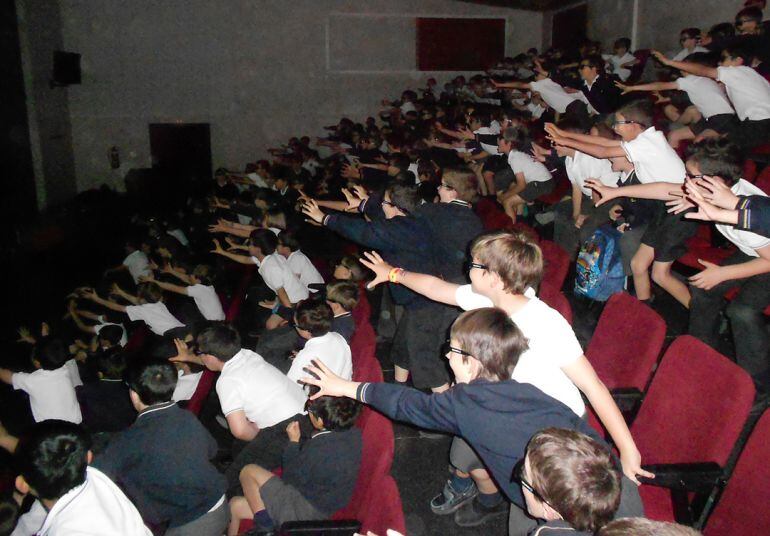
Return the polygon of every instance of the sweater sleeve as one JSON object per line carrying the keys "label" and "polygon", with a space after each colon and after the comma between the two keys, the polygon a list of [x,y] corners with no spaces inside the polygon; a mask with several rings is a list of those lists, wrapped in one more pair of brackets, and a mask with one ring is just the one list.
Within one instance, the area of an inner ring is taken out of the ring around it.
{"label": "sweater sleeve", "polygon": [[285,471],[298,457],[300,453],[300,442],[295,442],[289,441],[286,445],[283,452],[282,459],[282,468],[283,466]]}
{"label": "sweater sleeve", "polygon": [[764,236],[770,236],[770,197],[757,195],[742,197],[737,207],[738,211],[738,224],[735,226],[739,229],[751,231]]}
{"label": "sweater sleeve", "polygon": [[367,383],[362,385],[359,391],[359,400],[372,406],[392,419],[410,423],[423,428],[447,432],[458,436],[460,432],[455,412],[455,394],[453,389],[443,393],[430,395],[423,393],[419,390],[391,384],[379,383]]}
{"label": "sweater sleeve", "polygon": [[338,214],[333,214],[326,217],[324,225],[344,237],[365,247],[383,251],[393,251],[403,246],[403,233],[398,232],[400,227],[392,224],[387,220],[376,220],[368,222],[361,218]]}

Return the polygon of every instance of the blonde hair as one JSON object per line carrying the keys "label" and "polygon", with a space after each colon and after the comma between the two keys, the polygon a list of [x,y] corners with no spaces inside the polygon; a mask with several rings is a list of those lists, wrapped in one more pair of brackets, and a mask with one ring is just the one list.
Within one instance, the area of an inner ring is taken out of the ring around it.
{"label": "blonde hair", "polygon": [[473,241],[471,248],[471,256],[482,264],[486,265],[489,271],[499,276],[506,291],[515,294],[523,294],[529,288],[537,288],[542,278],[544,267],[542,251],[532,238],[523,233],[504,231],[498,231],[480,236]]}

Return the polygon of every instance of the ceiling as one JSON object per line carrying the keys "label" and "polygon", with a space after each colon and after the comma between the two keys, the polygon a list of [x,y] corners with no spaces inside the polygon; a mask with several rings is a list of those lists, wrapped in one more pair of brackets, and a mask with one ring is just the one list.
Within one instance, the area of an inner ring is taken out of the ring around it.
{"label": "ceiling", "polygon": [[561,8],[575,5],[581,3],[579,0],[460,0],[465,2],[486,5],[538,11],[545,11],[556,10]]}

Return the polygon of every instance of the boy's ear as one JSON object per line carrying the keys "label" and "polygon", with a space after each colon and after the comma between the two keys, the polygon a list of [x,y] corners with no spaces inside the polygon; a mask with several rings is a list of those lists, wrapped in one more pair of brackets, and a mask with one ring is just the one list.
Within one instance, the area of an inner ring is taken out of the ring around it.
{"label": "boy's ear", "polygon": [[31,489],[26,480],[22,475],[18,475],[15,480],[15,487],[22,495],[26,495],[30,493]]}
{"label": "boy's ear", "polygon": [[38,369],[42,368],[41,364],[39,360],[33,358],[32,361],[33,366]]}
{"label": "boy's ear", "polygon": [[86,457],[87,463],[89,465],[92,463],[93,459],[93,453],[90,449],[89,451],[88,449]]}

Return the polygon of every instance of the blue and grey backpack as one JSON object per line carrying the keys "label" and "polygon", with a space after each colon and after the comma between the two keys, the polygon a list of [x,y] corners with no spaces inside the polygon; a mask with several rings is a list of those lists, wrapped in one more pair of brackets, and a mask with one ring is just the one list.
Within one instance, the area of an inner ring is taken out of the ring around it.
{"label": "blue and grey backpack", "polygon": [[621,233],[610,225],[604,225],[595,231],[589,240],[584,243],[578,254],[576,270],[575,293],[596,301],[606,301],[612,294],[624,290],[625,278],[619,245]]}

